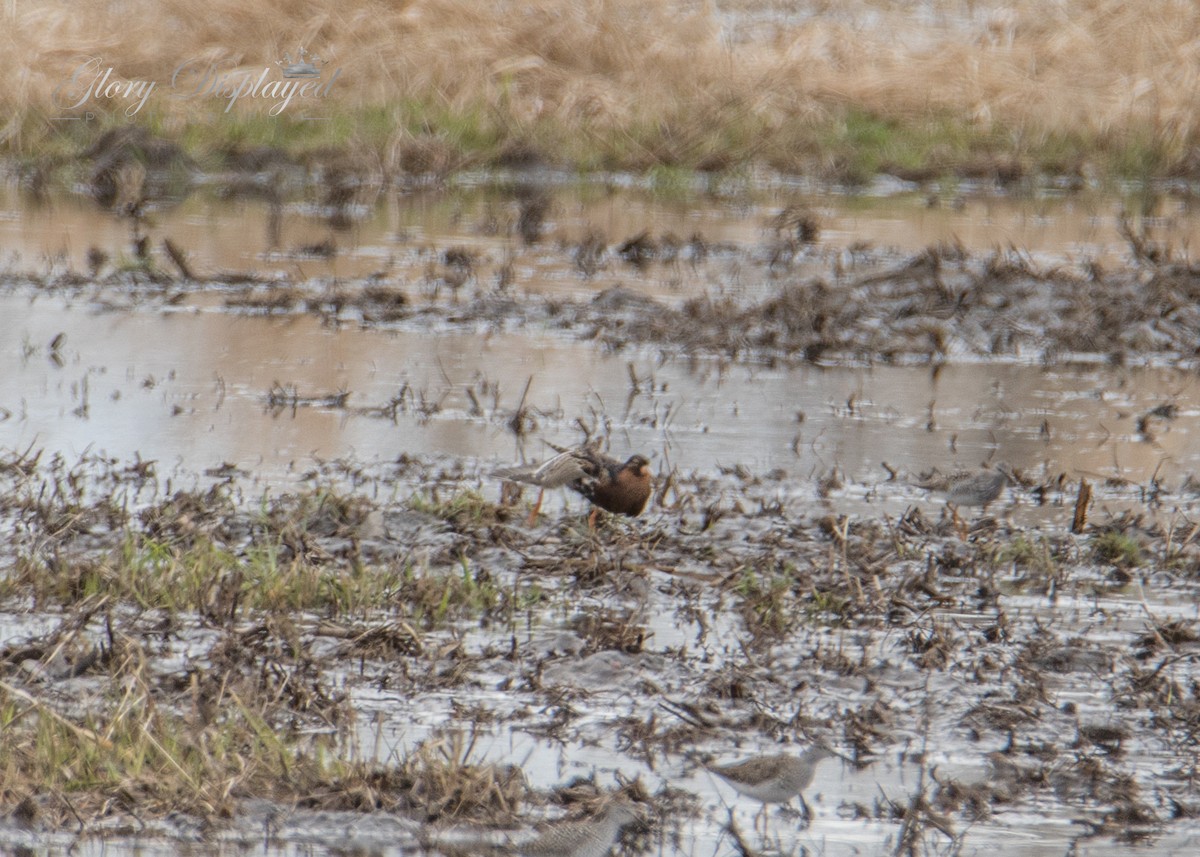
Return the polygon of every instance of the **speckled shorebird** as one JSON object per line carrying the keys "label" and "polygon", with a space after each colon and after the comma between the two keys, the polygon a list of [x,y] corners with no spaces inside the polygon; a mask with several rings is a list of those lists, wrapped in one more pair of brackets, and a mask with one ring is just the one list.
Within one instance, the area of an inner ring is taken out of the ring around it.
{"label": "speckled shorebird", "polygon": [[946,500],[949,505],[957,507],[965,506],[978,507],[985,511],[988,505],[998,499],[1010,480],[1014,479],[1011,468],[1005,463],[1001,462],[986,470],[976,473],[951,478],[945,492]]}
{"label": "speckled shorebird", "polygon": [[999,498],[1010,481],[1017,481],[1013,471],[1007,463],[1000,462],[991,467],[974,473],[961,473],[942,478],[926,480],[916,484],[920,487],[939,493],[944,496],[947,504],[951,509],[956,526],[962,526],[957,512],[960,507],[979,507],[983,512],[993,502]]}
{"label": "speckled shorebird", "polygon": [[493,472],[500,478],[539,486],[539,495],[528,522],[535,521],[540,510],[545,490],[568,487],[585,497],[596,507],[589,518],[589,523],[593,526],[599,509],[629,516],[637,516],[643,510],[651,494],[651,477],[648,460],[644,456],[635,454],[623,463],[600,452],[594,446],[586,445],[568,449],[561,449],[559,454],[541,464],[501,469]]}
{"label": "speckled shorebird", "polygon": [[738,792],[763,804],[760,814],[765,820],[767,804],[785,804],[795,797],[799,798],[805,821],[811,819],[811,811],[802,793],[813,781],[817,764],[826,759],[837,755],[830,747],[817,743],[798,756],[778,754],[756,756],[734,764],[709,767],[710,771],[723,779]]}
{"label": "speckled shorebird", "polygon": [[520,846],[517,850],[528,857],[604,857],[609,853],[623,828],[640,818],[632,804],[622,801],[611,802],[600,814],[589,819],[570,821],[561,821],[551,824],[534,839]]}

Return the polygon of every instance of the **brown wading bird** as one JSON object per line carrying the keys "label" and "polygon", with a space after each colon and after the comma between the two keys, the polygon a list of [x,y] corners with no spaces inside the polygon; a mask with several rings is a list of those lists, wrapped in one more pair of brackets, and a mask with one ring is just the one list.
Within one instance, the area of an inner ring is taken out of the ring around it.
{"label": "brown wading bird", "polygon": [[503,479],[535,485],[540,489],[538,499],[528,520],[532,525],[540,511],[545,490],[568,487],[585,497],[596,507],[589,517],[589,525],[594,526],[599,509],[632,517],[641,513],[651,495],[651,477],[648,459],[636,453],[623,463],[600,452],[590,444],[569,449],[558,448],[561,453],[541,464],[494,470],[494,475]]}

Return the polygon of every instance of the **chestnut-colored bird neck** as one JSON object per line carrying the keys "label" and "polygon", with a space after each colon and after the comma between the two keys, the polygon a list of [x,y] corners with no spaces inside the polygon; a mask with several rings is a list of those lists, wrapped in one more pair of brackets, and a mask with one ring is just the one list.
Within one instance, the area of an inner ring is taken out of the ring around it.
{"label": "chestnut-colored bird neck", "polygon": [[642,455],[633,455],[622,465],[610,459],[603,462],[595,478],[581,480],[577,489],[595,505],[612,513],[635,516],[643,511],[650,497],[652,487],[649,463]]}

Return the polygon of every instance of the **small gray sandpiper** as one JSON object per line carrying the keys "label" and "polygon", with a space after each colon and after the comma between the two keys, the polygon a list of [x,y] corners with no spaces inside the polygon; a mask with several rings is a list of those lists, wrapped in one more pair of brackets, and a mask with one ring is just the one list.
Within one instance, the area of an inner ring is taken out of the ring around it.
{"label": "small gray sandpiper", "polygon": [[822,760],[839,755],[827,746],[817,743],[798,756],[781,753],[756,756],[734,764],[709,767],[708,769],[722,778],[738,792],[763,804],[764,827],[767,804],[785,804],[795,797],[799,798],[805,820],[811,819],[811,810],[801,794],[813,781],[817,764]]}
{"label": "small gray sandpiper", "polygon": [[999,463],[990,469],[973,474],[951,479],[945,494],[948,505],[957,506],[979,506],[985,512],[988,505],[998,499],[1013,476],[1011,469],[1006,463]]}
{"label": "small gray sandpiper", "polygon": [[961,531],[965,528],[958,514],[959,507],[979,507],[984,513],[990,504],[999,498],[1009,483],[1018,481],[1011,467],[1006,462],[1000,462],[988,468],[972,473],[960,473],[945,477],[937,476],[915,483],[918,487],[939,493],[945,498],[947,507],[951,510],[955,527]]}
{"label": "small gray sandpiper", "polygon": [[614,801],[597,815],[589,819],[557,822],[549,826],[534,839],[518,847],[519,852],[527,857],[606,857],[625,826],[640,818],[632,804],[624,801]]}

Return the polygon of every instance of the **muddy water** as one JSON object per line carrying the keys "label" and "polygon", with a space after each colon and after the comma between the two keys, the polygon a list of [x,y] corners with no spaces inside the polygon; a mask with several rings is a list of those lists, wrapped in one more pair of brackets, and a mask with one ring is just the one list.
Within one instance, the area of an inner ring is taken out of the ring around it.
{"label": "muddy water", "polygon": [[[440,334],[329,328],[308,317],[245,317],[210,311],[107,313],[56,298],[1,298],[0,444],[9,449],[42,448],[73,460],[86,452],[159,461],[160,475],[196,473],[228,463],[253,473],[268,487],[285,488],[319,459],[391,460],[401,455],[448,456],[489,466],[546,453],[540,439],[562,444],[579,441],[578,422],[609,427],[615,448],[647,451],[660,472],[711,474],[741,465],[755,475],[781,469],[780,498],[814,500],[817,480],[837,470],[846,484],[830,501],[836,506],[893,513],[926,497],[905,479],[938,466],[943,472],[1003,459],[1024,471],[1146,483],[1153,477],[1175,485],[1200,463],[1193,422],[1200,411],[1200,380],[1190,373],[1155,367],[1120,371],[1093,365],[1051,370],[1034,366],[967,364],[941,368],[768,368],[675,360],[660,366],[654,354],[599,355],[594,344],[548,334]],[[522,442],[506,425],[525,391],[537,425]],[[1138,429],[1139,418],[1164,403],[1176,406],[1176,416]],[[328,400],[346,392],[344,407]],[[884,462],[901,476],[891,481]],[[48,346],[61,333],[59,349]]]}
{"label": "muddy water", "polygon": [[[1103,193],[1038,191],[1020,195],[972,192],[970,188],[922,189],[892,180],[858,194],[744,180],[694,184],[638,182],[619,176],[604,180],[552,182],[541,235],[544,246],[572,245],[593,232],[614,246],[647,230],[656,240],[669,235],[685,242],[697,234],[711,244],[754,248],[777,234],[775,218],[786,206],[811,212],[820,226],[820,247],[800,254],[798,265],[809,259],[814,275],[827,276],[830,258],[856,247],[892,248],[904,254],[941,242],[957,242],[978,251],[1015,247],[1058,265],[1117,264],[1128,260],[1127,248],[1117,229],[1120,215],[1126,211],[1147,228],[1149,238],[1179,249],[1200,242],[1200,224],[1188,199],[1153,194],[1118,199]],[[518,288],[532,294],[589,295],[613,281],[637,279],[639,290],[670,300],[713,291],[752,292],[766,285],[746,276],[735,259],[717,278],[683,264],[653,268],[640,274],[610,258],[590,280],[533,251],[524,251],[513,232],[521,210],[513,182],[497,189],[495,176],[461,178],[453,187],[400,192],[363,188],[335,229],[317,190],[299,191],[280,203],[228,197],[204,186],[173,202],[159,201],[144,228],[154,240],[167,236],[188,253],[193,269],[202,275],[226,271],[280,272],[297,277],[361,277],[381,272],[412,286],[421,286],[440,251],[459,246],[479,257],[476,288],[492,288],[500,266],[514,258]],[[131,256],[131,224],[100,209],[83,194],[52,193],[36,203],[6,184],[0,187],[0,265],[23,270],[62,267],[86,271],[89,248],[99,248],[115,261]],[[334,249],[329,258],[310,252],[321,244]]]}
{"label": "muddy water", "polygon": [[[658,472],[711,475],[736,467],[771,480],[790,514],[898,515],[911,505],[939,506],[908,479],[934,465],[945,470],[1003,459],[1029,474],[1115,480],[1100,493],[1101,507],[1139,506],[1152,477],[1177,488],[1200,460],[1193,426],[1200,407],[1196,375],[1161,367],[1120,370],[1091,363],[1059,367],[961,362],[941,367],[770,367],[663,359],[653,350],[605,354],[592,342],[548,331],[485,334],[326,326],[310,316],[239,315],[204,305],[113,310],[97,300],[17,290],[0,298],[0,449],[155,460],[161,481],[206,481],[205,471],[232,463],[265,492],[291,490],[318,461],[339,458],[380,465],[406,454],[465,462],[470,484],[498,491],[485,472],[497,464],[543,455],[542,439],[567,444],[580,439],[577,421],[606,428],[616,449],[645,451]],[[519,645],[547,656],[546,683],[587,677],[568,744],[504,726],[504,715],[532,702],[494,689],[520,673],[502,657],[484,662],[470,689],[412,700],[364,681],[353,689],[363,753],[385,759],[402,756],[446,721],[453,706],[477,704],[499,716],[479,737],[477,760],[519,762],[536,789],[594,773],[602,783],[641,773],[652,791],[667,783],[698,794],[705,818],[657,848],[668,854],[720,854],[733,846],[719,828],[732,805],[745,829],[754,810],[684,757],[653,770],[618,748],[613,718],[655,714],[654,699],[627,689],[646,680],[669,698],[684,698],[707,677],[702,664],[737,661],[743,634],[736,617],[714,611],[706,627],[676,615],[666,571],[656,575],[644,604],[653,650],[582,665],[558,651],[573,645],[562,616],[541,616],[520,631]],[[450,244],[471,246],[498,262],[510,246],[494,220],[514,217],[512,199],[469,186],[452,193],[393,195],[364,210],[329,261],[293,251],[332,233],[300,202],[285,210],[280,242],[273,242],[262,205],[194,199],[157,214],[152,229],[187,245],[198,267],[298,271],[307,276],[353,276],[389,266],[420,292],[423,264]],[[824,220],[824,253],[839,253],[860,240],[907,250],[956,237],[977,248],[1011,243],[1057,259],[1119,258],[1114,201],[977,199],[934,207],[912,194],[872,199],[811,199]],[[768,215],[792,195],[778,188],[751,199],[677,204],[645,192],[586,189],[556,202],[547,241],[573,241],[589,226],[617,239],[647,228],[755,247],[769,234]],[[858,819],[848,807],[873,805],[882,793],[902,802],[917,789],[916,735],[865,771],[828,761],[810,797],[819,819],[802,834],[773,816],[785,850],[843,854],[891,851],[899,826]],[[288,814],[251,806],[222,841],[194,845],[196,853],[256,851],[280,856],[354,847],[382,854],[408,853],[415,833],[392,817]],[[122,247],[128,228],[65,196],[31,209],[12,196],[0,233],[24,260],[82,268],[88,246]],[[1117,646],[1141,629],[1144,607],[1160,618],[1197,619],[1194,602],[1175,593],[1133,593],[1109,598],[1063,593],[1051,609],[1044,598],[1012,594],[1006,606],[1021,636],[1059,621]],[[988,777],[981,747],[965,744],[957,728],[967,696],[954,678],[932,687],[910,668],[880,677],[899,709],[914,711],[934,701],[935,764],[964,782]],[[1078,828],[1068,807],[1057,803],[1036,814],[1009,813],[969,828],[968,847],[1032,855],[1121,853],[1111,842],[1073,842]],[[768,675],[808,674],[801,652],[832,648],[901,663],[900,641],[813,627],[763,659]],[[615,265],[591,281],[526,251],[517,283],[529,293],[584,295],[634,274]],[[670,299],[705,290],[765,288],[738,280],[735,260],[720,274],[655,268],[636,285]],[[821,672],[794,702],[817,719],[870,699],[871,688]],[[29,845],[56,853],[176,853],[179,846],[149,837],[101,844],[31,838]],[[1071,497],[1051,497],[1039,507],[1027,492],[1012,492],[1003,503],[1014,518],[1061,529]],[[1086,675],[1052,678],[1053,690],[1086,713],[1110,711]],[[1175,825],[1154,846],[1187,854],[1197,844],[1195,826]],[[524,396],[536,423],[522,440],[506,424]],[[44,620],[5,616],[5,637],[35,634]],[[1157,772],[1170,764],[1158,749],[1140,748],[1138,767]],[[492,642],[482,629],[457,630],[471,651],[485,651]],[[822,497],[817,484],[836,469],[842,482]],[[608,589],[573,609],[610,606]],[[1172,418],[1139,419],[1162,405],[1174,405]],[[969,626],[979,616],[946,612],[947,621]],[[787,720],[794,700],[784,697],[776,714]],[[667,661],[667,649],[690,652],[689,660]],[[549,512],[578,504],[554,496]],[[400,499],[420,486],[393,485]]]}

